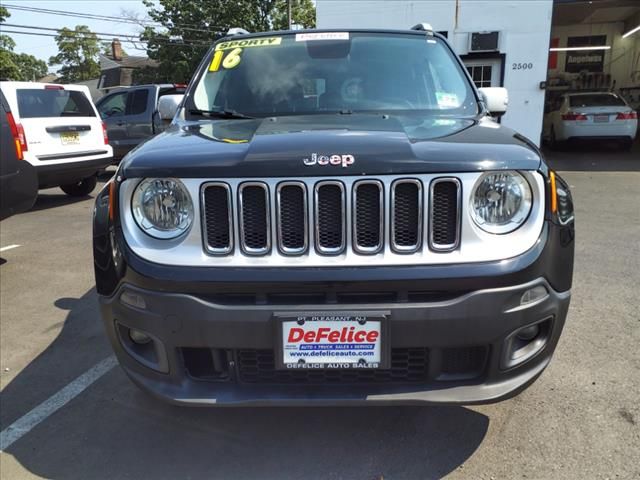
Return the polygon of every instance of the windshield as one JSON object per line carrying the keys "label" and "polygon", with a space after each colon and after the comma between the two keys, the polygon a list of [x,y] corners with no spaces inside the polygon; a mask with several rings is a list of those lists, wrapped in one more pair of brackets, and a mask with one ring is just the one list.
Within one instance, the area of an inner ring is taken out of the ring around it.
{"label": "windshield", "polygon": [[228,110],[251,116],[269,116],[339,112],[360,112],[419,111],[441,115],[469,116],[479,113],[474,93],[459,64],[442,40],[424,35],[338,32],[318,32],[261,37],[241,38],[218,43],[208,59],[208,68],[198,81],[192,100],[195,109],[210,111]]}
{"label": "windshield", "polygon": [[570,107],[589,107],[612,106],[625,106],[624,101],[615,95],[611,94],[584,94],[578,95],[570,96]]}

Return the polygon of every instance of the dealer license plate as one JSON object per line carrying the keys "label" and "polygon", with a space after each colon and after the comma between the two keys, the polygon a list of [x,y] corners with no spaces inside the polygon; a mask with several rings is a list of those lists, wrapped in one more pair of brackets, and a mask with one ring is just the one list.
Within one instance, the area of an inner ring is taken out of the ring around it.
{"label": "dealer license plate", "polygon": [[609,115],[595,115],[594,118],[594,122],[599,123],[604,123],[609,122]]}
{"label": "dealer license plate", "polygon": [[357,369],[380,368],[383,357],[383,322],[386,315],[367,313],[363,314],[321,313],[307,313],[281,318],[282,350],[282,368],[289,369]]}
{"label": "dealer license plate", "polygon": [[81,143],[80,142],[80,136],[78,132],[62,132],[61,134],[60,132],[60,137],[62,145],[77,144]]}

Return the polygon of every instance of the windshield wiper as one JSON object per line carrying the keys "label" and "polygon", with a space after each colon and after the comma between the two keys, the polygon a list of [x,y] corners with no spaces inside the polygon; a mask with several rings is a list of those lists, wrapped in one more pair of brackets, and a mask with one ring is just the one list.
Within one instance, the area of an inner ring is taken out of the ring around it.
{"label": "windshield wiper", "polygon": [[191,109],[189,112],[191,114],[205,116],[215,118],[242,119],[251,119],[255,118],[230,109],[210,110]]}

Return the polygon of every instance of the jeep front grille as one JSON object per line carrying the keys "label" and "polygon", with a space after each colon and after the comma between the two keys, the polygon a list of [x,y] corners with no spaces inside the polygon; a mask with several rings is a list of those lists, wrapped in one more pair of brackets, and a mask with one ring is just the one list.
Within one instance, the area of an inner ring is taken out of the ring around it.
{"label": "jeep front grille", "polygon": [[410,179],[402,179],[394,182],[392,186],[391,239],[392,247],[395,251],[408,253],[414,252],[420,248],[421,244],[421,234],[423,225],[422,216],[422,191],[421,184],[418,180]]}
{"label": "jeep front grille", "polygon": [[232,210],[231,191],[229,185],[222,183],[213,182],[205,184],[202,193],[202,202],[208,207],[204,210],[203,221],[203,228],[206,240],[205,247],[208,252],[216,254],[227,254],[231,252],[233,248],[232,215]]}
{"label": "jeep front grille", "polygon": [[345,192],[344,185],[338,181],[324,181],[316,184],[315,189],[315,200],[314,205],[316,241],[316,247],[319,253],[326,254],[338,254],[342,252],[346,245],[346,225]]}
{"label": "jeep front grille", "polygon": [[269,252],[271,244],[269,194],[268,186],[260,182],[248,182],[240,184],[238,196],[239,198],[240,230],[240,244],[242,249],[245,254],[254,255],[262,255]]}
{"label": "jeep front grille", "polygon": [[234,255],[238,253],[249,256],[269,256],[276,252],[287,257],[314,254],[324,256],[337,256],[347,251],[363,256],[380,254],[389,251],[400,255],[415,254],[428,250],[435,253],[452,251],[459,247],[460,239],[461,182],[457,178],[447,177],[435,178],[426,183],[422,179],[408,177],[386,182],[382,179],[316,180],[248,181],[235,183],[213,182],[203,183],[201,196],[204,245],[208,253],[218,255]]}
{"label": "jeep front grille", "polygon": [[457,248],[459,240],[460,219],[459,218],[461,191],[460,182],[454,178],[440,178],[434,180],[431,185],[430,194],[430,217],[429,221],[430,229],[430,235],[429,242],[432,249],[438,251],[449,251]]}
{"label": "jeep front grille", "polygon": [[305,184],[301,182],[281,182],[277,188],[277,210],[278,246],[281,252],[286,255],[302,254],[307,250],[308,242],[307,192]]}
{"label": "jeep front grille", "polygon": [[353,234],[354,250],[359,253],[370,254],[379,252],[383,248],[384,228],[384,188],[381,182],[374,180],[359,181],[354,185],[353,192],[352,209],[354,209]]}

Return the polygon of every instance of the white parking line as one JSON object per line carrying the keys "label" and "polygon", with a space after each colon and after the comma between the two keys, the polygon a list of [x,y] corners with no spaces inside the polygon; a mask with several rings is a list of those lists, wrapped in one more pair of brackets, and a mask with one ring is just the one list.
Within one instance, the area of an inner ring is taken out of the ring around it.
{"label": "white parking line", "polygon": [[20,247],[22,245],[15,244],[11,244],[13,245],[10,245],[3,247],[0,248],[0,253],[5,251]]}
{"label": "white parking line", "polygon": [[69,402],[97,380],[112,369],[117,363],[115,357],[111,355],[100,362],[84,373],[26,414],[14,422],[0,433],[0,452],[4,451],[16,441]]}

